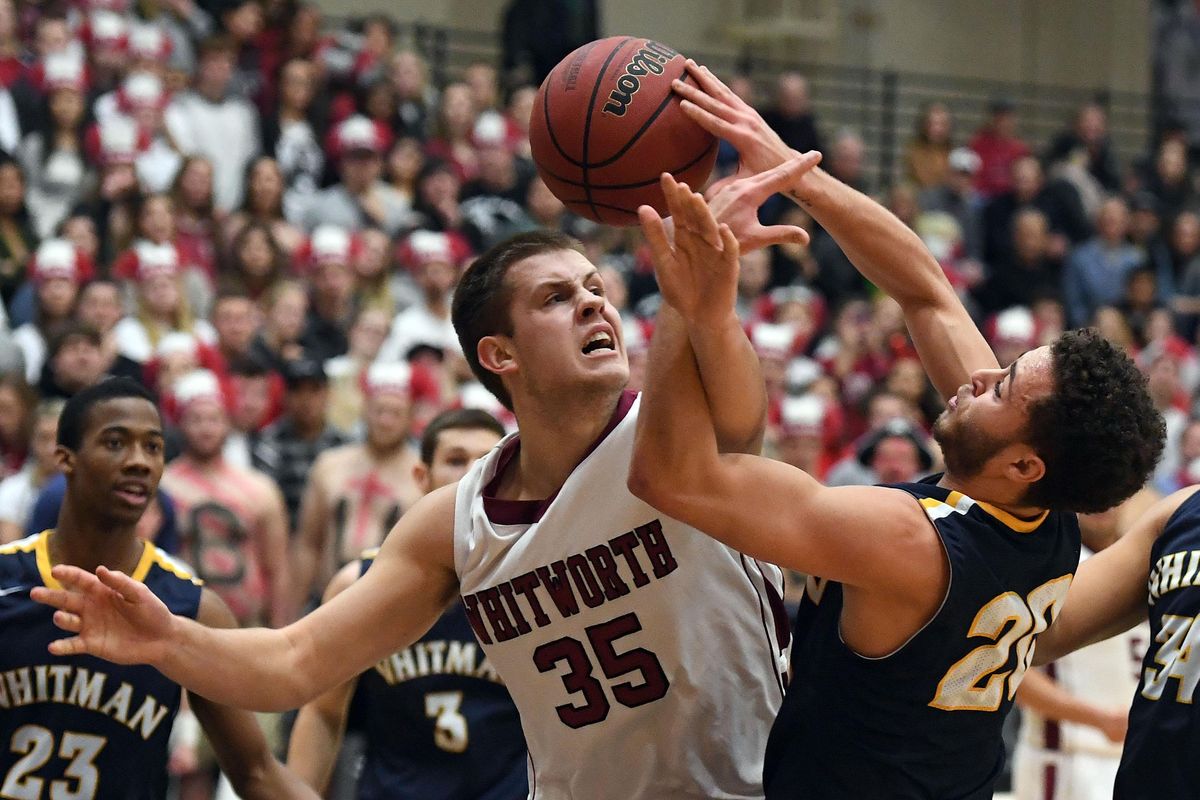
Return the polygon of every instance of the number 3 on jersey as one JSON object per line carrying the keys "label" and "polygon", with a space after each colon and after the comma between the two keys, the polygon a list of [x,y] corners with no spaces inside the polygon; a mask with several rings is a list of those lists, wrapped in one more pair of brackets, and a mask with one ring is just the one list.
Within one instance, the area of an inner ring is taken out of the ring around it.
{"label": "number 3 on jersey", "polygon": [[[938,685],[931,707],[951,711],[965,710],[997,711],[1002,703],[1007,683],[1007,696],[1011,699],[1032,661],[1034,637],[1048,627],[1058,615],[1071,581],[1071,575],[1064,575],[1033,589],[1024,600],[1015,592],[1005,592],[982,606],[971,626],[967,636],[989,638],[993,643],[975,648],[949,669]],[[1010,651],[1016,646],[1016,664],[1012,670],[997,671],[1009,664]]]}
{"label": "number 3 on jersey", "polygon": [[[671,685],[656,655],[643,648],[634,648],[618,654],[614,646],[615,640],[643,630],[635,613],[629,613],[603,623],[585,628],[586,635],[604,676],[609,679],[613,697],[624,706],[633,708],[663,698]],[[582,705],[564,704],[555,707],[559,717],[566,726],[576,729],[600,722],[607,718],[611,708],[604,686],[593,674],[594,666],[583,643],[572,637],[564,637],[541,645],[533,652],[533,660],[539,671],[545,673],[555,669],[558,662],[565,662],[569,670],[560,676],[569,694],[582,694]],[[641,682],[617,679],[640,672]]]}

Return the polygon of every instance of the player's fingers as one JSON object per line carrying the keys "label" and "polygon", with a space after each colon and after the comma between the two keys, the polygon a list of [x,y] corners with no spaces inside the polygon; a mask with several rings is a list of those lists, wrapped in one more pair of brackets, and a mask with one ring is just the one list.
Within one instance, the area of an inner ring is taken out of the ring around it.
{"label": "player's fingers", "polygon": [[86,648],[81,637],[74,636],[67,638],[59,639],[51,642],[48,647],[49,651],[54,655],[61,656],[81,655],[86,653]]}
{"label": "player's fingers", "polygon": [[719,235],[723,245],[723,256],[726,263],[732,265],[736,271],[737,262],[740,256],[740,247],[736,237],[728,224],[721,223],[719,227]]}
{"label": "player's fingers", "polygon": [[804,229],[794,226],[780,225],[764,226],[756,237],[756,246],[761,247],[776,244],[796,244],[807,245],[810,240],[809,234]]}
{"label": "player's fingers", "polygon": [[685,99],[680,104],[681,110],[700,126],[715,136],[733,142],[736,146],[738,138],[738,129],[731,123],[700,107],[692,101]]}
{"label": "player's fingers", "polygon": [[99,566],[96,571],[97,578],[106,586],[116,592],[127,601],[132,601],[138,598],[140,584],[122,572],[115,570],[111,570],[103,566]]}
{"label": "player's fingers", "polygon": [[700,233],[706,243],[718,250],[722,249],[722,241],[719,233],[717,220],[701,194],[693,191],[687,199],[689,210],[692,216],[694,228]]}
{"label": "player's fingers", "polygon": [[54,613],[53,618],[55,625],[64,630],[74,633],[79,633],[82,629],[82,618],[77,614],[59,610]]}
{"label": "player's fingers", "polygon": [[726,85],[707,67],[699,64],[692,59],[688,59],[685,65],[688,72],[696,81],[698,85],[703,91],[711,96],[728,101],[737,97],[735,93]]}
{"label": "player's fingers", "polygon": [[66,588],[83,592],[96,587],[98,583],[97,577],[92,573],[74,566],[60,564],[53,567],[51,571],[53,577]]}
{"label": "player's fingers", "polygon": [[676,238],[676,246],[681,242],[680,234],[688,235],[696,231],[695,221],[688,202],[691,191],[687,184],[678,181],[669,173],[663,172],[660,177],[660,185],[666,199],[669,213],[675,224]]}
{"label": "player's fingers", "polygon": [[646,204],[638,208],[638,216],[643,232],[650,247],[656,266],[660,266],[667,263],[672,257],[672,250],[668,235],[662,219],[654,209]]}
{"label": "player's fingers", "polygon": [[815,167],[821,161],[821,154],[817,151],[810,151],[784,161],[782,164],[748,179],[750,188],[748,193],[752,200],[760,203],[773,194],[786,190],[802,175]]}
{"label": "player's fingers", "polygon": [[710,201],[725,188],[738,179],[737,175],[729,175],[715,182],[708,186],[704,193],[706,199]]}
{"label": "player's fingers", "polygon": [[30,593],[31,599],[54,608],[76,613],[82,610],[83,602],[82,596],[70,591],[59,589],[51,589],[44,587],[34,587]]}
{"label": "player's fingers", "polygon": [[701,108],[722,118],[727,118],[732,110],[726,103],[706,92],[695,84],[677,78],[672,81],[672,89],[682,100],[694,103]]}

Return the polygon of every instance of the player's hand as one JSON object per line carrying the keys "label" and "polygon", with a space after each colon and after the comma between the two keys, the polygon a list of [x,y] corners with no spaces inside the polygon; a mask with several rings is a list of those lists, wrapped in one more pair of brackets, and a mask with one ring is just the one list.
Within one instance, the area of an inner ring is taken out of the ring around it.
{"label": "player's hand", "polygon": [[715,192],[711,187],[707,198],[709,208],[718,222],[727,224],[733,232],[743,253],[776,244],[809,245],[809,234],[801,227],[785,225],[763,226],[758,219],[758,210],[769,197],[788,188],[820,162],[821,154],[815,150],[801,155],[793,155],[779,165],[764,172],[717,183]]}
{"label": "player's hand", "polygon": [[51,574],[63,585],[63,589],[36,587],[31,592],[32,599],[55,608],[54,621],[57,626],[76,635],[54,641],[48,646],[51,653],[62,656],[88,654],[121,664],[160,664],[165,656],[174,621],[172,613],[145,585],[120,572],[98,567],[95,574],[72,566],[56,565]]}
{"label": "player's hand", "polygon": [[1128,723],[1128,709],[1114,709],[1103,713],[1096,726],[1113,744],[1123,744],[1127,733]]}
{"label": "player's hand", "polygon": [[781,164],[796,154],[766,123],[758,112],[721,81],[707,68],[689,59],[686,66],[689,75],[696,84],[676,79],[671,86],[682,99],[681,108],[691,119],[714,135],[731,143],[738,152],[740,159],[736,179],[765,172]]}
{"label": "player's hand", "polygon": [[691,323],[701,324],[723,320],[732,314],[737,288],[739,245],[729,225],[718,222],[701,194],[678,182],[667,172],[660,177],[674,229],[674,241],[669,237],[663,220],[652,207],[640,206],[638,214],[655,262],[655,274],[664,299]]}

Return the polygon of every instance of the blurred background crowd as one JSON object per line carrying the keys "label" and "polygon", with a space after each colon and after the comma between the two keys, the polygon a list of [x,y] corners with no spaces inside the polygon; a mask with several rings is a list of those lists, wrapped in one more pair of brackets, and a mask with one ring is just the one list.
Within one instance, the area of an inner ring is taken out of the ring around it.
{"label": "blurred background crowd", "polygon": [[[194,564],[246,623],[283,623],[319,595],[331,571],[377,542],[419,493],[409,476],[422,430],[441,411],[461,407],[484,409],[511,428],[512,418],[469,374],[448,316],[456,280],[473,256],[517,232],[546,226],[579,237],[621,312],[637,390],[658,300],[649,255],[637,228],[606,228],[571,215],[540,181],[529,159],[528,120],[538,81],[570,48],[597,36],[595,15],[543,20],[537,3],[510,4],[501,62],[477,61],[435,83],[425,57],[398,40],[396,22],[382,15],[346,22],[295,0],[83,0],[69,4],[0,2],[0,478],[0,543],[53,526],[64,485],[53,462],[56,419],[63,400],[109,373],[138,377],[158,394],[170,428],[168,477],[144,531]],[[1168,442],[1151,489],[1164,492],[1199,481],[1200,195],[1190,117],[1165,121],[1142,159],[1117,159],[1101,102],[1078,106],[1052,138],[1029,139],[1013,100],[996,95],[968,129],[939,101],[923,107],[894,172],[878,185],[860,131],[822,124],[803,73],[783,71],[769,76],[722,75],[797,150],[820,149],[828,172],[876,197],[924,239],[1004,363],[1073,326],[1094,325],[1135,356],[1167,421]],[[771,402],[767,452],[832,484],[908,481],[937,467],[940,458],[927,432],[943,405],[924,376],[895,303],[864,282],[838,247],[801,209],[778,198],[763,208],[763,219],[809,229],[812,244],[779,246],[743,255],[738,310],[760,356]],[[233,473],[232,494],[264,491],[246,507],[204,482],[217,454]],[[723,147],[714,179],[736,169],[736,152]],[[259,517],[273,503],[279,519]]]}

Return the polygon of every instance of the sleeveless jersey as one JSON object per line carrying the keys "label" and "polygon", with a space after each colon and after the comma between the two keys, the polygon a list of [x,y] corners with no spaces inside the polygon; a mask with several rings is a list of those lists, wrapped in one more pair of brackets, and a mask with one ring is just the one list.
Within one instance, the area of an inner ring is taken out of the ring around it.
{"label": "sleeveless jersey", "polygon": [[636,398],[626,393],[610,427],[553,497],[536,505],[490,499],[491,485],[520,446],[515,434],[474,465],[459,485],[455,515],[455,560],[467,616],[490,661],[505,680],[520,712],[530,756],[529,781],[533,800],[605,798],[761,798],[761,768],[767,733],[782,698],[787,628],[780,595],[781,575],[777,568],[758,563],[642,503],[626,489],[637,415]]}
{"label": "sleeveless jersey", "polygon": [[[1141,665],[1149,638],[1149,627],[1145,622],[1128,631],[1069,654],[1044,667],[1047,674],[1066,692],[1093,705],[1105,708],[1125,707],[1133,698],[1137,688]],[[1030,708],[1022,708],[1020,740],[1035,749],[1072,754],[1081,753],[1119,759],[1123,745],[1111,741],[1098,730],[1090,726],[1071,722],[1045,719]],[[1087,548],[1083,548],[1084,561],[1093,554]]]}
{"label": "sleeveless jersey", "polygon": [[[355,702],[361,705],[367,742],[366,758],[358,786],[359,800],[523,800],[527,797],[526,752],[518,713],[506,688],[480,650],[461,604],[454,604],[418,642],[384,660],[359,678]],[[373,562],[374,553],[363,555],[363,574]]]}
{"label": "sleeveless jersey", "polygon": [[989,799],[1005,757],[1000,730],[1017,687],[1032,658],[1034,636],[1047,628],[1060,609],[1079,558],[1080,540],[1075,515],[1049,512],[1031,523],[934,484],[940,475],[925,482],[894,486],[914,496],[937,531],[950,565],[949,585],[943,603],[933,618],[894,653],[871,659],[855,653],[839,638],[843,591],[840,583],[809,577],[798,614],[792,656],[794,679],[768,743],[765,779],[767,798],[970,798]]}
{"label": "sleeveless jersey", "polygon": [[[58,657],[46,650],[50,642],[69,635],[52,623],[53,609],[30,599],[30,588],[42,585],[60,587],[50,574],[48,531],[0,547],[0,798],[87,798],[91,800],[162,800],[167,790],[168,739],[180,701],[181,688],[152,667],[118,665],[89,656]],[[132,577],[145,583],[174,613],[195,619],[202,589],[185,567],[148,542]]]}
{"label": "sleeveless jersey", "polygon": [[1141,679],[1131,709],[1129,727],[1115,790],[1114,798],[1178,798],[1195,796],[1200,785],[1200,715],[1194,702],[1200,677],[1200,595],[1200,492],[1186,499],[1167,522],[1151,550],[1148,590],[1150,641],[1143,664]]}
{"label": "sleeveless jersey", "polygon": [[269,588],[266,574],[262,568],[256,543],[256,496],[248,493],[241,479],[245,471],[226,466],[216,479],[183,460],[177,460],[166,469],[163,479],[175,500],[184,556],[194,567],[199,578],[227,604],[241,627],[265,624],[264,616]]}

